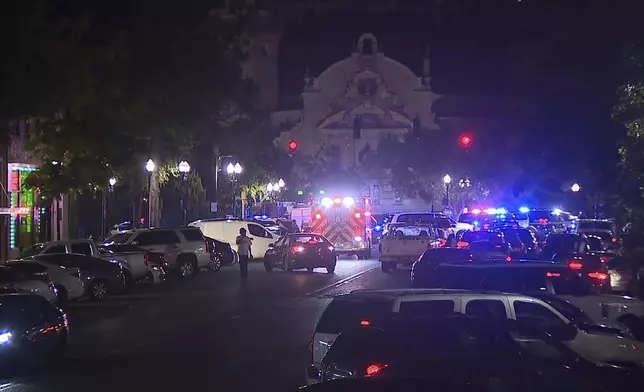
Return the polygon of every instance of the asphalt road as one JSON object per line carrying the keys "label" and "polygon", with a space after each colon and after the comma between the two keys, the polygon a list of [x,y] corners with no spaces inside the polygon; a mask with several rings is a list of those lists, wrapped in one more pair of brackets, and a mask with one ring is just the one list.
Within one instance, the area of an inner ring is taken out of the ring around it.
{"label": "asphalt road", "polygon": [[103,303],[79,302],[71,304],[67,310],[71,329],[68,358],[56,367],[20,375],[5,375],[0,381],[0,392],[55,391],[153,391],[157,392],[190,390],[203,391],[291,391],[304,384],[304,370],[309,362],[308,343],[316,321],[332,296],[358,289],[409,287],[409,270],[399,270],[390,274],[381,273],[378,261],[350,259],[339,259],[335,274],[327,274],[324,269],[316,269],[314,273],[303,271],[266,273],[261,262],[251,263],[248,282],[240,283],[238,266],[225,267],[217,273],[203,272],[185,280],[167,282],[142,292],[114,297]]}

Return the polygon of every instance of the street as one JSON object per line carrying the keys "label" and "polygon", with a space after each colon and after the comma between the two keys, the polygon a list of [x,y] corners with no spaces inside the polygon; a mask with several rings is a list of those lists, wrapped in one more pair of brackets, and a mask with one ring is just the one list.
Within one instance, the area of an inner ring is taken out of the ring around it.
{"label": "street", "polygon": [[102,303],[84,301],[71,304],[67,309],[70,320],[70,345],[67,359],[59,366],[22,376],[5,376],[0,387],[3,391],[41,391],[45,390],[86,391],[144,390],[165,391],[178,391],[188,387],[203,390],[247,391],[290,391],[304,384],[304,369],[309,363],[308,344],[316,321],[332,296],[358,289],[409,287],[409,269],[402,269],[390,274],[383,274],[377,259],[359,260],[352,257],[339,259],[335,274],[329,275],[323,270],[286,272],[279,270],[266,273],[261,262],[250,263],[248,282],[240,282],[238,265],[225,267],[217,273],[202,272],[189,279],[170,281],[139,293],[113,297]]}

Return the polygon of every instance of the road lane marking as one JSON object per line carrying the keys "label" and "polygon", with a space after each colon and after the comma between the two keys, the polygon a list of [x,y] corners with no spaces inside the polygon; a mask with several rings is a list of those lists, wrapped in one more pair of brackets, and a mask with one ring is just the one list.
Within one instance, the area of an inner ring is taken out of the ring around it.
{"label": "road lane marking", "polygon": [[350,276],[328,285],[305,294],[297,299],[299,299],[307,297],[311,297],[315,296],[320,293],[333,288],[336,288],[357,279],[367,273],[380,268],[377,265],[373,267]]}

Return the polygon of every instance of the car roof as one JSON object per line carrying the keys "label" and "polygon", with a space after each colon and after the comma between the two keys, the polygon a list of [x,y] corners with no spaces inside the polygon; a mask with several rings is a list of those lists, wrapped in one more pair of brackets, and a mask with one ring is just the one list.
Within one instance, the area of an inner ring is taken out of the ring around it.
{"label": "car roof", "polygon": [[449,266],[449,267],[481,269],[492,268],[525,268],[523,269],[538,268],[551,269],[568,270],[567,265],[545,260],[540,261],[538,260],[533,260],[527,261],[517,260],[510,263],[469,263],[465,264],[461,263],[452,263],[448,262],[442,263],[437,267]]}
{"label": "car roof", "polygon": [[440,296],[448,295],[471,296],[500,295],[516,297],[526,297],[526,295],[513,293],[507,293],[499,291],[483,290],[448,289],[447,289],[378,289],[374,290],[355,290],[349,293],[335,298],[345,298],[350,299],[354,298],[359,299],[385,299],[390,300],[398,298],[433,295]]}

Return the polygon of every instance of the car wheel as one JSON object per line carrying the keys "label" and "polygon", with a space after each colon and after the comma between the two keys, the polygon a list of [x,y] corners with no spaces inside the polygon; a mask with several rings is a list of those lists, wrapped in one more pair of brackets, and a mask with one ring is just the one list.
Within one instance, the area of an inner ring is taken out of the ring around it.
{"label": "car wheel", "polygon": [[396,266],[395,263],[386,262],[382,262],[381,264],[381,268],[384,273],[387,273],[394,269],[395,269]]}
{"label": "car wheel", "polygon": [[108,286],[107,282],[100,280],[94,280],[90,286],[90,299],[96,301],[102,301],[106,299],[109,293]]}
{"label": "car wheel", "polygon": [[336,266],[336,261],[333,261],[333,263],[326,267],[327,273],[329,274],[333,274],[335,270]]}
{"label": "car wheel", "polygon": [[60,335],[59,338],[54,347],[52,347],[48,354],[48,360],[54,364],[58,364],[65,356],[67,349],[67,334],[66,330],[63,330]]}
{"label": "car wheel", "polygon": [[194,263],[190,260],[183,260],[180,265],[180,276],[183,278],[188,277],[194,274],[195,272]]}
{"label": "car wheel", "polygon": [[221,269],[223,256],[220,253],[214,252],[210,254],[210,260],[207,267],[210,271],[215,272],[219,271]]}

